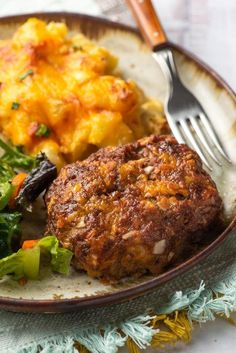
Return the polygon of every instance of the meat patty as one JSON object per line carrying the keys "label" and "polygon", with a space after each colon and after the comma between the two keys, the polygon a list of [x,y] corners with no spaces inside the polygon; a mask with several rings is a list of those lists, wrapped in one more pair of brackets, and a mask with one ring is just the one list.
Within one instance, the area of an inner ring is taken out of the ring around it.
{"label": "meat patty", "polygon": [[222,202],[215,185],[210,176],[203,170],[201,161],[197,154],[186,145],[180,144],[171,136],[151,136],[130,144],[119,147],[110,147],[102,149],[95,153],[85,160],[65,166],[50,187],[46,195],[46,200],[48,215],[47,233],[52,233],[56,235],[63,246],[74,252],[74,262],[76,267],[84,269],[91,277],[97,277],[110,281],[115,281],[130,275],[139,275],[148,271],[154,274],[158,274],[163,271],[164,267],[182,254],[184,248],[191,240],[194,232],[204,232],[220,213],[222,206]]}

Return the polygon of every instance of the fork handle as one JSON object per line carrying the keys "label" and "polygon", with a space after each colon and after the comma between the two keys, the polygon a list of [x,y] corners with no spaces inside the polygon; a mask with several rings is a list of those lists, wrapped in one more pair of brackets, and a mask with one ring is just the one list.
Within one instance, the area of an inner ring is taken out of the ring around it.
{"label": "fork handle", "polygon": [[152,50],[154,51],[159,46],[163,46],[167,42],[167,38],[160,21],[155,11],[151,0],[126,0],[126,1],[130,8],[132,12],[142,34]]}

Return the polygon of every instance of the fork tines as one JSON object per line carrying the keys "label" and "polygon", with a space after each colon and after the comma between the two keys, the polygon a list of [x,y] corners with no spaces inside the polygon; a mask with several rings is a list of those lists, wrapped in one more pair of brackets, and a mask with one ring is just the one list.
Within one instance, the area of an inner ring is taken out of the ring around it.
{"label": "fork tines", "polygon": [[160,65],[167,78],[168,78],[170,91],[165,107],[167,119],[170,127],[174,135],[179,143],[185,143],[189,145],[197,152],[208,169],[212,171],[214,169],[215,165],[222,166],[224,162],[231,163],[231,160],[225,151],[219,138],[209,118],[201,105],[194,95],[184,86],[179,77],[175,64],[172,52],[170,48],[166,48],[159,51],[154,52],[153,55]]}

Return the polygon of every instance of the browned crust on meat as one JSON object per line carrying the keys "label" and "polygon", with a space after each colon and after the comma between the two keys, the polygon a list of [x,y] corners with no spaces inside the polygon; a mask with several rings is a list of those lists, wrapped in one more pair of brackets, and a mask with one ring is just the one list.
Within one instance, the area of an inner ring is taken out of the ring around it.
{"label": "browned crust on meat", "polygon": [[126,276],[139,274],[149,271],[154,274],[160,273],[166,265],[181,255],[183,247],[190,241],[193,233],[206,230],[209,225],[218,216],[222,206],[222,202],[215,185],[208,174],[203,170],[201,161],[197,154],[185,145],[179,144],[172,136],[158,136],[154,135],[130,144],[119,147],[109,147],[98,151],[85,160],[68,165],[62,169],[58,178],[53,182],[46,196],[46,200],[48,211],[48,232],[55,234],[63,245],[75,252],[75,266],[86,270],[90,276],[102,278],[108,280],[118,280]]}

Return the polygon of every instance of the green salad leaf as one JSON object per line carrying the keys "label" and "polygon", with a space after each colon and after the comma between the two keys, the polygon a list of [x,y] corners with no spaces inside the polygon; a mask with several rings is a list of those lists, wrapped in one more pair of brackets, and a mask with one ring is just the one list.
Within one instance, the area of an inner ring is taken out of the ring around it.
{"label": "green salad leaf", "polygon": [[19,224],[21,220],[22,216],[21,213],[17,212],[12,212],[14,213],[0,213],[0,259],[7,256],[13,252],[13,248],[16,243],[19,243],[20,232],[20,228]]}
{"label": "green salad leaf", "polygon": [[0,169],[0,180],[1,182],[8,181],[15,175],[15,173],[11,166],[6,163],[2,161],[1,160]]}
{"label": "green salad leaf", "polygon": [[10,198],[12,194],[13,188],[10,182],[6,181],[7,182],[0,182],[0,211],[2,211],[7,205]]}
{"label": "green salad leaf", "polygon": [[1,138],[0,141],[0,149],[4,150],[3,151],[3,153],[0,158],[0,162],[4,162],[13,168],[20,168],[26,170],[30,170],[36,166],[36,159],[33,157],[22,153],[19,147],[16,147],[8,143],[5,143]]}
{"label": "green salad leaf", "polygon": [[63,274],[68,274],[69,272],[69,267],[71,260],[72,256],[72,252],[67,249],[60,247],[59,248],[59,243],[58,239],[54,236],[46,236],[48,237],[41,238],[37,245],[40,246],[42,253],[45,252],[49,254],[50,253],[52,270]]}
{"label": "green salad leaf", "polygon": [[49,258],[52,270],[64,274],[68,274],[69,272],[70,264],[72,256],[72,252],[64,248],[60,248],[58,239],[54,236],[48,236],[39,240],[36,245],[32,248],[28,249],[21,249],[7,257],[0,260],[0,278],[6,275],[13,275],[13,279],[19,279],[24,277],[30,279],[34,280],[38,278],[39,274],[40,265],[41,259],[45,258]]}
{"label": "green salad leaf", "polygon": [[11,255],[0,260],[0,278],[6,275],[12,274],[14,277],[14,279],[19,279],[24,277],[31,279],[36,279],[39,273],[40,255],[40,247],[33,247],[35,248],[25,250],[21,249],[16,253],[11,254]]}
{"label": "green salad leaf", "polygon": [[3,162],[1,162],[0,167],[0,211],[4,209],[8,203],[9,200],[11,196],[13,189],[11,184],[10,181],[15,174],[12,168],[7,163]]}

